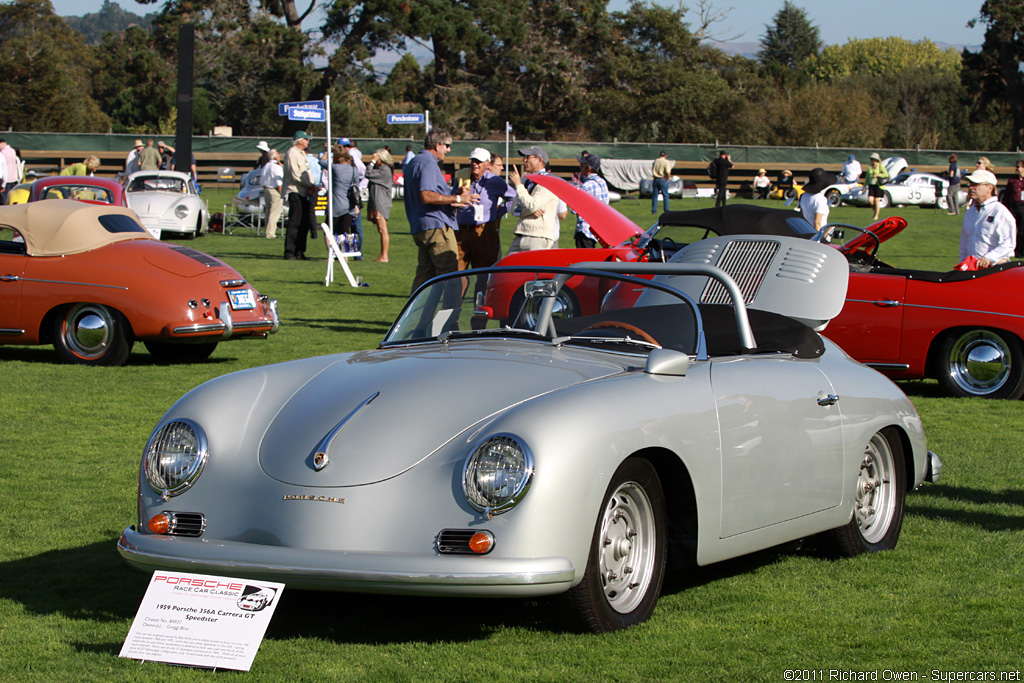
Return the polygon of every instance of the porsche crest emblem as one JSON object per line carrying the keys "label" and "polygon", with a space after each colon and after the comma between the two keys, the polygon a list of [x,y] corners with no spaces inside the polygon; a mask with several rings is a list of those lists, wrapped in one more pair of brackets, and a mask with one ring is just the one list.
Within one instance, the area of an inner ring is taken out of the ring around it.
{"label": "porsche crest emblem", "polygon": [[318,472],[324,469],[329,463],[329,458],[326,452],[316,452],[313,457],[313,468]]}

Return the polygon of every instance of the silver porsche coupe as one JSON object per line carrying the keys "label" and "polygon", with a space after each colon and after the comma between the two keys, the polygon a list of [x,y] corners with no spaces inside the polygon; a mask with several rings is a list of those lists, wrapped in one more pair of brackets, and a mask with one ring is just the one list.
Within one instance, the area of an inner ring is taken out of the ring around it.
{"label": "silver porsche coupe", "polygon": [[[537,597],[568,593],[564,612],[582,629],[601,633],[647,621],[656,607],[665,571],[676,565],[706,565],[812,535],[838,556],[892,549],[901,533],[905,495],[923,482],[937,480],[942,464],[926,447],[920,417],[898,387],[817,333],[844,305],[848,263],[836,249],[806,240],[773,236],[729,236],[691,244],[678,263],[597,263],[534,269],[522,285],[524,314],[496,321],[473,296],[465,275],[487,278],[489,287],[508,277],[523,283],[525,267],[485,269],[435,278],[417,290],[377,349],[301,360],[228,374],[186,393],[159,421],[144,449],[138,485],[138,519],[117,542],[122,558],[139,570],[167,569],[281,581],[292,588],[424,595]],[[562,317],[558,293],[588,278],[605,293],[598,313]]]}

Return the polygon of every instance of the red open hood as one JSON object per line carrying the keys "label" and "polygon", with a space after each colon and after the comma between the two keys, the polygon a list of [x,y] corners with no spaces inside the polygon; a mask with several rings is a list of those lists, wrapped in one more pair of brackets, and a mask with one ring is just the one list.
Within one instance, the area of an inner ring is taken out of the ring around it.
{"label": "red open hood", "polygon": [[[907,227],[907,221],[901,217],[897,216],[890,216],[865,228],[873,233],[877,236],[879,243],[884,242],[898,234]],[[860,234],[839,248],[842,253],[847,254],[854,252],[873,242],[869,236],[865,234]]]}
{"label": "red open hood", "polygon": [[527,178],[545,187],[554,193],[589,224],[594,235],[604,247],[615,246],[645,231],[619,212],[555,175],[528,175]]}

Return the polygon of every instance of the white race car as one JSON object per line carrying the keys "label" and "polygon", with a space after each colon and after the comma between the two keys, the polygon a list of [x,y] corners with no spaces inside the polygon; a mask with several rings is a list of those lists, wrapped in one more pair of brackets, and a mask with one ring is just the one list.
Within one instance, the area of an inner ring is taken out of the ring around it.
{"label": "white race car", "polygon": [[197,189],[188,174],[175,171],[141,171],[130,175],[126,187],[127,206],[137,213],[143,226],[158,240],[164,233],[191,238],[207,233],[209,222],[209,213],[206,202],[199,197]]}
{"label": "white race car", "polygon": [[[940,209],[948,209],[946,194],[949,185],[948,180],[931,173],[916,172],[912,170],[906,171],[906,161],[900,157],[887,158],[883,163],[890,170],[891,179],[882,185],[883,195],[880,199],[881,208],[906,205],[917,205],[936,206]],[[841,195],[842,202],[855,205],[868,206],[868,194],[866,186],[860,186]],[[966,192],[960,191],[958,201],[961,206],[966,203]],[[894,161],[903,163],[889,164]]]}

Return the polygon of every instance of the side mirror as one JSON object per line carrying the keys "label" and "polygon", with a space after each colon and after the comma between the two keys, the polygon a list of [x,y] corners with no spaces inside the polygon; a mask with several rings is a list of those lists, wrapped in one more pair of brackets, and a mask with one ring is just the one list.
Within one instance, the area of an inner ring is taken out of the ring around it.
{"label": "side mirror", "polygon": [[669,349],[654,349],[649,353],[645,369],[645,373],[654,375],[685,376],[691,363],[690,358],[687,354]]}

